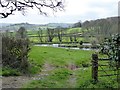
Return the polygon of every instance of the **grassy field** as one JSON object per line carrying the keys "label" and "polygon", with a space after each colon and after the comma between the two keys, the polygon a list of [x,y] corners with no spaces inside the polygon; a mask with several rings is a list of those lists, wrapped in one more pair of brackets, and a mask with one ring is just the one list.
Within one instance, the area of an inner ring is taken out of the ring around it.
{"label": "grassy field", "polygon": [[[40,41],[39,37],[35,37],[38,36],[39,36],[38,33],[38,31],[36,30],[32,31],[28,31],[27,33],[29,37],[30,41],[31,41],[35,43],[40,43]],[[68,34],[75,33],[82,33],[84,32],[82,31],[87,32],[87,30],[83,30],[80,28],[70,28],[63,30],[62,33],[66,34],[70,35]],[[80,42],[81,41],[85,42],[89,42],[94,38],[90,37],[89,38],[87,37],[77,37],[77,41]],[[70,39],[70,37],[66,37],[62,36],[62,42],[71,42]],[[57,36],[53,38],[53,43],[58,42],[59,42],[59,40]],[[42,30],[42,32],[43,34],[42,33],[43,36],[47,36],[47,30]],[[44,37],[42,38],[43,42],[47,42],[48,38],[49,37]],[[72,37],[72,38],[74,42],[74,37]],[[56,34],[57,34],[57,33],[56,32]]]}
{"label": "grassy field", "polygon": [[[63,49],[59,48],[45,47],[39,47],[35,46],[31,48],[33,49],[32,50],[29,55],[30,57],[30,62],[31,62],[37,65],[35,66],[37,67],[33,67],[32,70],[33,73],[39,73],[43,71],[41,70],[45,68],[44,67],[45,63],[50,66],[49,68],[53,68],[52,67],[55,68],[46,74],[48,74],[48,76],[41,78],[43,79],[38,80],[34,80],[23,86],[25,88],[116,88],[117,86],[117,82],[108,77],[101,78],[97,84],[96,84],[92,81],[91,74],[91,54],[95,52],[96,51],[89,51],[77,50]],[[72,66],[75,66],[75,68],[72,68]],[[103,57],[102,55],[101,57]]]}
{"label": "grassy field", "polygon": [[[118,85],[115,79],[116,79],[116,76],[108,77],[99,77],[99,81],[97,84],[92,80],[91,59],[91,55],[96,51],[92,50],[90,51],[80,50],[76,50],[59,48],[47,47],[36,46],[32,46],[29,55],[29,63],[30,61],[29,74],[30,74],[34,75],[43,73],[43,69],[45,71],[47,71],[44,74],[48,75],[46,76],[41,77],[43,78],[37,80],[33,80],[24,85],[23,88],[117,88]],[[22,74],[20,72],[6,67],[1,70],[4,72],[0,72],[0,74],[4,75],[5,76],[18,76]],[[67,33],[74,33],[74,31],[78,32],[82,32],[82,30],[78,28],[72,28],[67,30]],[[91,36],[91,38],[79,37],[78,40],[79,41],[87,42],[93,39]],[[29,36],[37,36],[37,31],[30,31],[28,32]],[[38,41],[39,43],[39,38],[37,37],[30,37],[30,40],[37,43]],[[64,37],[61,39],[65,42],[71,40],[68,38]],[[112,74],[117,73],[113,71],[107,71],[107,74]],[[58,42],[58,38],[54,38],[52,43],[57,42]],[[110,69],[109,64],[107,67],[102,67],[107,70]],[[102,64],[108,64],[108,62],[99,62]],[[105,72],[99,72],[99,76],[101,74],[106,74]],[[99,55],[99,57],[105,57],[107,56],[102,55]],[[99,71],[103,69],[99,67]],[[46,38],[43,39],[46,40]],[[47,68],[44,67],[46,66]],[[48,70],[51,69],[50,71]]]}
{"label": "grassy field", "polygon": [[45,47],[40,47],[34,46],[36,47],[32,47],[32,49],[29,55],[30,57],[30,61],[38,65],[38,66],[42,66],[45,62],[49,62],[47,63],[51,64],[56,67],[62,67],[66,66],[70,64],[74,64],[78,66],[79,67],[80,67],[84,64],[89,65],[91,61],[91,54],[95,51],[86,51],[80,50],[82,51],[76,50],[72,50],[59,48]]}
{"label": "grassy field", "polygon": [[[24,84],[23,88],[67,88],[107,88],[109,89],[118,87],[118,84],[116,80],[116,76],[102,77],[99,76],[102,75],[116,74],[116,71],[114,70],[115,66],[111,66],[108,64],[113,63],[110,65],[115,65],[114,62],[106,61],[108,62],[99,61],[99,66],[98,70],[100,70],[102,71],[97,74],[99,75],[98,77],[99,81],[97,83],[92,80],[92,72],[91,57],[94,52],[95,54],[95,50],[77,50],[61,48],[48,47],[36,46],[32,46],[29,55],[29,60],[28,58],[29,64],[29,66],[26,73],[27,74],[36,78],[36,77],[34,76],[39,75],[39,78],[35,79],[36,80],[30,79],[31,81],[26,84]],[[22,73],[18,70],[12,69],[8,67],[3,67],[5,68],[0,69],[0,75],[7,76],[23,76],[26,75]],[[36,31],[28,31],[28,35],[31,42],[32,41],[34,43],[40,43],[40,38],[34,36],[38,36],[38,31],[34,30]],[[95,44],[97,40],[95,39],[97,38],[93,37],[86,36],[84,37],[77,37],[77,41],[80,42],[80,41],[87,42]],[[81,33],[82,35],[83,31],[81,28],[80,28],[69,28],[64,31],[64,34],[68,34]],[[70,39],[70,37],[62,37],[62,42],[71,42]],[[66,44],[66,46],[78,46],[80,49],[81,45],[78,43],[73,43],[71,44]],[[53,42],[51,43],[55,43],[59,42],[59,40],[57,36],[53,38]],[[100,59],[101,58],[109,58],[105,56],[98,53]],[[48,40],[48,37],[44,37],[43,40],[45,44]],[[43,36],[46,36],[47,34],[46,30],[43,31]],[[107,66],[100,67],[100,63],[101,65],[105,65]],[[84,32],[89,32],[86,30],[84,30]],[[74,37],[72,37],[72,38],[74,42]],[[33,36],[35,37],[30,37]]]}

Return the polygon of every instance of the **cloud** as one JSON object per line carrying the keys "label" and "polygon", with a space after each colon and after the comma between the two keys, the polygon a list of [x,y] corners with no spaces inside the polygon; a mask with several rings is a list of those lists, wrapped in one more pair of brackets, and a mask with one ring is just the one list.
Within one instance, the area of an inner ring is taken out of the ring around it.
{"label": "cloud", "polygon": [[0,22],[0,23],[3,22],[15,23],[22,22],[37,23],[41,23],[58,22],[76,22],[80,20],[84,21],[88,19],[94,19],[106,17],[117,16],[118,14],[118,1],[120,0],[65,0],[65,11],[61,12],[54,13],[56,14],[54,16],[50,9],[43,9],[48,11],[47,12],[51,15],[48,17],[47,17],[39,15],[39,13],[36,9],[30,10],[28,10],[28,12],[26,16],[22,16],[21,13],[16,12],[15,15],[12,15],[5,19],[1,19]]}

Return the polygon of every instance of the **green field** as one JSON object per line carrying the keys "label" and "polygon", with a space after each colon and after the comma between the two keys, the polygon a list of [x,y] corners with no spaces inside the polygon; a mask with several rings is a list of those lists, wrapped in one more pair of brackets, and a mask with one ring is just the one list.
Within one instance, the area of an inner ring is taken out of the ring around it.
{"label": "green field", "polygon": [[[99,82],[96,84],[92,81],[91,74],[91,54],[95,52],[96,51],[89,51],[77,50],[63,49],[59,48],[45,47],[39,47],[36,46],[32,47],[32,50],[29,55],[32,63],[37,64],[37,66],[36,67],[32,67],[32,72],[35,73],[41,73],[44,68],[44,66],[47,62],[47,65],[49,65],[49,68],[53,68],[51,71],[45,72],[49,75],[43,78],[39,80],[34,80],[25,85],[24,84],[24,88],[113,88],[117,87],[117,83],[111,79],[107,77],[103,78],[101,78]],[[72,65],[76,67],[77,68],[72,69]]]}
{"label": "green field", "polygon": [[60,67],[64,66],[63,67],[68,65],[70,64],[74,64],[78,66],[79,67],[81,67],[83,63],[84,64],[88,64],[86,65],[90,64],[91,60],[91,54],[95,51],[86,51],[80,50],[82,51],[76,50],[63,49],[59,48],[45,47],[34,46],[33,48],[32,46],[32,49],[29,55],[30,56],[30,60],[34,63],[39,64],[40,66],[44,64],[45,62],[49,62],[47,63],[51,64],[56,67]]}
{"label": "green field", "polygon": [[[67,34],[67,35],[71,34],[75,34],[79,33],[83,34],[83,32],[86,33],[84,32],[88,32],[88,30],[84,30],[80,28],[69,28],[67,29],[63,29],[62,32],[63,34]],[[35,31],[28,31],[27,33],[29,37],[30,41],[34,42],[35,43],[41,43],[40,40],[38,32],[38,30],[33,30]],[[80,37],[82,36],[76,38],[77,40],[77,42],[83,41],[84,42],[89,42],[94,39],[92,38],[94,37],[89,37],[89,38],[85,36],[86,37]],[[42,37],[43,42],[47,42],[48,39],[47,34],[48,36],[47,31],[48,30],[42,30],[42,35],[47,37]],[[71,42],[70,39],[70,37],[68,37],[62,36],[62,42]],[[56,36],[55,36],[52,41],[52,43],[59,43],[59,40],[57,36]],[[56,33],[57,29],[55,29],[55,34],[57,35],[57,31]],[[73,41],[74,41],[74,37],[72,36]]]}
{"label": "green field", "polygon": [[[115,79],[116,79],[116,76],[104,77],[99,77],[98,75],[99,80],[98,83],[95,83],[92,79],[92,71],[91,58],[92,54],[96,52],[95,50],[76,50],[60,48],[47,47],[37,46],[33,46],[32,45],[31,50],[29,53],[29,66],[28,73],[31,75],[40,75],[44,73],[45,75],[38,77],[41,79],[36,80],[32,80],[26,84],[24,84],[23,88],[117,88],[118,86],[118,84]],[[4,76],[18,76],[23,75],[23,74],[16,70],[6,67],[4,67],[0,73],[1,74]],[[38,37],[30,37],[33,36],[38,36],[38,31],[28,31],[28,35],[31,42],[32,41],[34,43],[38,43],[40,42],[40,38]],[[78,28],[69,28],[71,29],[66,29],[65,33],[69,34],[70,33],[82,33],[82,29]],[[92,37],[77,37],[77,41],[80,42],[80,41],[87,42],[93,42],[91,41],[97,38]],[[108,64],[110,62],[100,62],[100,64],[107,64],[107,66],[105,67],[103,67],[103,69],[108,70],[110,70],[111,69]],[[62,41],[65,42],[70,42],[70,37],[62,37]],[[70,44],[66,44],[66,46],[72,46],[77,45],[79,48],[81,44],[77,43],[72,43]],[[58,37],[54,37],[52,44],[53,43],[59,42],[59,41]],[[113,71],[108,71],[107,70],[107,74],[114,74],[117,72]],[[99,72],[99,75],[105,75],[106,73],[106,72],[102,71],[104,72]],[[107,57],[98,53],[99,57],[102,58]],[[48,37],[44,37],[43,40],[44,41],[48,39]],[[43,35],[45,35],[46,31],[45,32],[44,30]],[[97,69],[102,70],[102,68],[99,67],[99,68]],[[86,32],[87,32],[87,30],[83,30]]]}

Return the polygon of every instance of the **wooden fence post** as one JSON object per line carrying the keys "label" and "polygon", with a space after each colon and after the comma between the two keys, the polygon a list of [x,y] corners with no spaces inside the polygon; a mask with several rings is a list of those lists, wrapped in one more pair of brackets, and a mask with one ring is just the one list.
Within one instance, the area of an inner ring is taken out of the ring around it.
{"label": "wooden fence post", "polygon": [[92,78],[96,83],[98,80],[98,55],[96,54],[92,54]]}

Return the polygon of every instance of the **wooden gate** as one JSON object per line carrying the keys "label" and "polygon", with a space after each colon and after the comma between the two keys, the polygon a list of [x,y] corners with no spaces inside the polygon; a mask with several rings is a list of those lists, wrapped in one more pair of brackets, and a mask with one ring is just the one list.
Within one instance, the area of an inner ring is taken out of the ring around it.
{"label": "wooden gate", "polygon": [[[92,54],[92,79],[96,82],[100,81],[98,79],[98,78],[105,77],[110,77],[108,78],[117,80],[119,86],[118,86],[120,89],[120,60],[112,62],[112,60],[103,58],[102,59],[97,56],[99,55],[95,54]],[[111,78],[114,76],[116,78]],[[111,66],[110,64],[111,62]]]}

